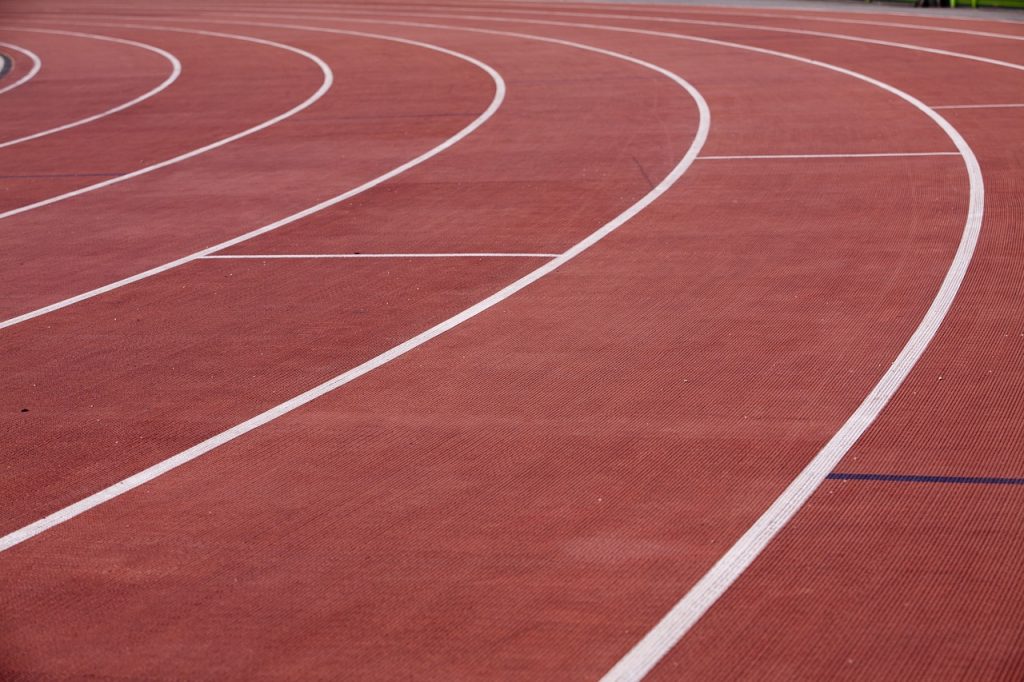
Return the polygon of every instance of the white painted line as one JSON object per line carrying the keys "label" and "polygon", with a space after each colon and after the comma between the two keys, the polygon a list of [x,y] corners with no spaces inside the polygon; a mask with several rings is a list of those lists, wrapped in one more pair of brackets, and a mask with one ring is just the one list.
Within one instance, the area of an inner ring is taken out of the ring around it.
{"label": "white painted line", "polygon": [[[177,156],[116,177],[36,202],[0,213],[0,220],[29,211],[114,185],[190,159],[238,140],[270,127],[307,108],[323,97],[333,83],[333,74],[329,66],[317,56],[299,48],[276,42],[253,37],[191,29],[187,29],[121,24],[120,27],[170,31],[236,40],[263,45],[298,54],[316,64],[323,76],[322,83],[316,91],[302,102],[283,113],[245,130]],[[94,26],[110,26],[110,24],[89,23]]]}
{"label": "white painted line", "polygon": [[693,98],[699,111],[699,122],[696,135],[681,158],[666,177],[640,199],[613,219],[560,255],[476,304],[362,364],[314,388],[82,500],[0,538],[0,551],[6,550],[148,482],[216,448],[264,425],[394,360],[500,303],[568,262],[613,232],[643,210],[671,187],[691,165],[706,140],[710,124],[710,112],[705,101],[697,90],[679,76],[661,67],[630,56],[583,44],[546,37],[486,30],[438,26],[444,28],[528,39],[571,47],[623,60],[657,72],[673,81]]}
{"label": "white painted line", "polygon": [[[979,237],[983,214],[984,186],[979,164],[973,152],[958,131],[938,113],[908,93],[866,75],[835,65],[779,51],[702,37],[639,29],[578,23],[458,15],[460,19],[506,21],[611,31],[711,44],[769,55],[826,69],[858,79],[899,97],[923,113],[945,132],[962,156],[969,177],[969,203],[967,217],[959,246],[940,288],[927,312],[899,354],[863,402],[826,445],[812,459],[807,466],[755,523],[626,655],[602,678],[603,682],[640,681],[665,656],[742,574],[808,499],[834,467],[873,422],[903,382],[934,336],[949,310],[963,280]],[[901,45],[906,49],[917,50],[914,46]],[[399,23],[391,20],[377,23]]]}
{"label": "white painted line", "polygon": [[146,100],[161,92],[171,85],[180,75],[182,68],[178,59],[172,54],[160,48],[143,43],[114,37],[68,31],[30,28],[19,28],[16,30],[79,37],[117,43],[140,48],[158,54],[171,64],[171,72],[160,84],[143,94],[115,107],[94,115],[69,123],[32,134],[6,141],[0,143],[0,148],[8,147],[17,144],[67,130],[90,123],[129,108]]}
{"label": "white painted line", "polygon": [[488,107],[475,119],[450,138],[411,160],[365,183],[298,212],[228,240],[183,257],[111,283],[0,322],[0,329],[10,327],[145,279],[231,247],[319,212],[364,192],[426,161],[456,144],[481,126],[493,116],[502,104],[506,93],[506,85],[498,72],[488,65],[470,56],[432,44],[398,37],[337,29],[306,27],[272,24],[255,24],[262,26],[285,28],[376,39],[420,47],[465,61],[479,68],[489,75],[494,84],[495,93]]}
{"label": "white painted line", "polygon": [[956,105],[944,105],[932,106],[933,109],[980,109],[1003,108],[1019,108],[1024,107],[1024,103],[1007,103],[1005,104],[978,104]]}
{"label": "white painted line", "polygon": [[553,258],[560,254],[536,253],[497,253],[481,252],[479,253],[367,253],[333,254],[242,254],[235,255],[229,254],[203,256],[203,259],[345,259],[385,258],[383,259],[428,258]]}
{"label": "white painted line", "polygon": [[826,154],[795,154],[761,155],[710,156],[700,156],[697,160],[752,160],[775,159],[818,159],[841,158],[880,158],[905,157],[960,156],[960,152],[903,152],[899,153],[848,153]]}
{"label": "white painted line", "polygon": [[25,48],[6,42],[0,42],[0,47],[6,48],[20,53],[26,56],[33,65],[28,72],[18,80],[12,83],[0,88],[0,94],[8,92],[20,86],[29,81],[37,75],[41,68],[42,62],[40,58],[33,52]]}

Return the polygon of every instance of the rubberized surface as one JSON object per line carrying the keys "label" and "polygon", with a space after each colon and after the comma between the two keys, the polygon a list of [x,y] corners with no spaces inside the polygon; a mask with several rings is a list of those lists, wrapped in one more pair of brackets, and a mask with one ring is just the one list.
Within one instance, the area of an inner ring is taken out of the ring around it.
{"label": "rubberized surface", "polygon": [[[37,54],[39,73],[1,95],[0,143],[103,113],[102,118],[0,149],[0,443],[0,677],[7,679],[570,679],[1020,679],[1024,674],[1024,537],[1022,255],[1024,27],[1006,21],[831,10],[516,2],[366,3],[236,1],[220,4],[41,0],[0,7],[0,51],[11,60],[0,89],[29,75]],[[161,86],[145,100],[104,113]]]}

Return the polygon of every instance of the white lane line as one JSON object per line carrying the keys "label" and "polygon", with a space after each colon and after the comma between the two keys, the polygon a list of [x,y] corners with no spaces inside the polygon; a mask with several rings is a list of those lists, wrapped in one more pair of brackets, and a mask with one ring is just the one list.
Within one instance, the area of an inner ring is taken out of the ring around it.
{"label": "white lane line", "polygon": [[[656,23],[675,23],[693,25],[748,29],[770,32],[820,37],[904,49],[957,58],[1007,68],[1024,71],[1024,65],[1004,61],[981,56],[910,44],[833,33],[730,22],[678,18],[674,17],[651,17],[639,15],[614,14],[591,12],[569,12],[549,10],[518,10],[491,8],[484,11],[508,14],[525,14],[547,16],[587,17],[591,18],[620,19],[630,21],[650,21]],[[386,13],[392,15],[447,18],[453,16],[446,13],[397,11]],[[533,23],[541,20],[534,20],[518,18],[502,18],[486,16],[467,16],[466,18],[489,21],[503,21]],[[338,11],[357,14],[379,14],[379,11],[346,9]],[[338,15],[330,18],[339,19]]]}
{"label": "white lane line", "polygon": [[835,65],[779,51],[702,37],[624,27],[552,21],[458,16],[462,19],[493,20],[592,29],[668,38],[716,45],[770,55],[826,69],[858,79],[899,97],[927,116],[946,133],[962,156],[969,179],[969,207],[960,243],[944,279],[927,312],[897,357],[858,408],[777,499],[721,558],[603,678],[603,682],[640,681],[680,640],[743,573],[810,497],[839,461],[873,422],[903,382],[931,341],[952,305],[970,263],[981,229],[984,200],[984,185],[978,161],[967,143],[955,128],[938,113],[910,94],[869,76]]}
{"label": "white lane line", "polygon": [[560,254],[538,253],[503,253],[481,252],[479,253],[362,253],[340,254],[264,254],[212,255],[204,256],[203,259],[332,259],[395,258],[399,259],[412,258],[554,258]]}
{"label": "white lane line", "polygon": [[32,140],[90,123],[134,106],[154,96],[169,87],[180,75],[182,68],[178,59],[172,54],[160,48],[140,42],[108,36],[57,30],[29,28],[18,28],[23,31],[79,37],[117,43],[140,48],[158,54],[171,64],[171,72],[160,84],[143,94],[115,107],[94,115],[29,135],[2,142],[0,142],[0,148],[8,147],[13,145]]}
{"label": "white lane line", "polygon": [[1019,108],[1024,107],[1024,103],[1007,103],[1005,104],[978,104],[956,105],[942,105],[932,106],[933,109],[979,109],[1002,108]]}
{"label": "white lane line", "polygon": [[[0,219],[7,218],[117,184],[190,159],[238,140],[270,127],[309,107],[325,95],[333,83],[333,73],[328,65],[316,55],[296,47],[255,37],[199,30],[127,24],[118,24],[116,27],[169,31],[223,38],[258,44],[294,53],[299,55],[314,63],[321,71],[323,79],[318,89],[301,103],[274,117],[240,132],[171,158],[104,181],[99,182],[43,200],[0,213]],[[110,26],[110,24],[90,23],[91,26]]]}
{"label": "white lane line", "polygon": [[454,135],[426,152],[403,164],[354,188],[276,221],[183,257],[83,293],[0,322],[1,330],[106,293],[164,272],[244,242],[319,212],[364,192],[422,163],[451,147],[476,130],[494,115],[503,102],[506,92],[505,82],[497,71],[483,62],[465,54],[432,44],[398,37],[363,32],[334,29],[272,24],[256,24],[262,26],[293,29],[377,39],[419,47],[457,58],[482,69],[492,79],[495,89],[493,99],[485,110],[471,122]]}
{"label": "white lane line", "polygon": [[20,86],[29,81],[37,75],[41,68],[42,62],[40,58],[33,52],[20,46],[5,42],[0,42],[0,47],[6,48],[10,50],[18,52],[26,56],[32,64],[30,70],[18,80],[12,83],[0,88],[0,94],[8,92]]}
{"label": "white lane line", "polygon": [[842,158],[876,158],[911,157],[960,156],[960,152],[905,152],[883,153],[846,153],[824,154],[794,154],[758,155],[699,156],[697,160],[752,160],[775,159],[819,159]]}
{"label": "white lane line", "polygon": [[699,122],[695,137],[673,169],[655,187],[620,214],[560,255],[481,301],[410,339],[342,374],[281,404],[61,510],[0,538],[0,551],[6,550],[148,482],[216,448],[264,425],[394,360],[500,303],[573,259],[620,227],[647,207],[671,187],[691,165],[706,140],[710,124],[710,112],[704,99],[693,86],[676,74],[661,67],[627,55],[583,44],[543,36],[457,27],[449,28],[533,40],[575,48],[629,62],[663,75],[688,93],[698,107]]}

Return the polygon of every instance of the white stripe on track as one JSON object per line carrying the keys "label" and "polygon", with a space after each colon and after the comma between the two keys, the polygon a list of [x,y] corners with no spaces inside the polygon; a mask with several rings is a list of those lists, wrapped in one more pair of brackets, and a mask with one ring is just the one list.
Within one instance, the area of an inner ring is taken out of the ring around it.
{"label": "white stripe on track", "polygon": [[281,404],[61,510],[0,538],[0,551],[4,551],[144,484],[288,413],[396,359],[500,303],[573,259],[616,230],[643,210],[671,187],[691,165],[705,142],[710,125],[710,112],[704,99],[693,86],[676,74],[661,67],[627,55],[575,42],[526,34],[457,27],[450,27],[454,30],[465,30],[487,34],[514,37],[570,47],[623,60],[651,70],[668,78],[689,94],[696,103],[700,117],[696,135],[681,158],[665,178],[640,199],[613,219],[555,258],[474,305],[362,364]]}
{"label": "white stripe on track", "polygon": [[[264,226],[183,257],[111,283],[0,322],[0,329],[7,328],[109,292],[200,259],[272,231],[338,204],[366,191],[424,162],[451,147],[476,130],[494,115],[503,102],[506,92],[506,85],[500,74],[490,66],[470,56],[432,44],[393,36],[336,29],[292,26],[287,28],[384,40],[419,47],[451,56],[469,63],[479,68],[489,75],[495,85],[495,94],[490,104],[480,115],[454,135],[438,145],[409,161],[361,185]],[[286,27],[278,24],[257,24],[272,27]]]}
{"label": "white stripe on track", "polygon": [[388,259],[423,258],[555,258],[560,254],[536,253],[501,253],[482,252],[478,253],[363,253],[341,254],[239,254],[213,255],[203,256],[204,260],[219,259],[229,260],[246,259],[363,259],[367,258]]}
{"label": "white stripe on track", "polygon": [[891,153],[852,153],[798,154],[754,155],[699,156],[697,160],[752,160],[775,159],[820,159],[843,158],[884,158],[917,157],[960,156],[960,152],[893,152]]}
{"label": "white stripe on track", "polygon": [[0,87],[0,94],[8,92],[28,82],[38,74],[42,65],[42,60],[33,52],[20,46],[5,42],[0,42],[0,46],[20,53],[28,57],[32,65],[29,71],[20,79],[6,86]]}
{"label": "white stripe on track", "polygon": [[[981,230],[984,201],[984,183],[976,156],[958,131],[938,113],[910,94],[869,76],[835,65],[779,51],[702,37],[640,29],[579,23],[457,15],[458,19],[501,21],[611,31],[718,45],[777,57],[823,68],[858,79],[899,97],[923,113],[944,131],[962,156],[969,179],[969,207],[960,243],[944,279],[927,312],[901,351],[873,389],[845,423],[776,500],[717,562],[621,660],[602,678],[603,682],[640,681],[699,620],[743,573],[810,497],[829,473],[873,422],[900,386],[928,346],[952,305],[972,258]],[[385,24],[402,22],[347,19],[343,20]]]}
{"label": "white stripe on track", "polygon": [[[307,51],[288,45],[255,37],[189,29],[128,24],[118,24],[117,27],[130,28],[140,28],[146,30],[161,30],[237,40],[268,46],[297,54],[316,64],[323,76],[323,80],[319,88],[304,101],[281,114],[240,132],[171,158],[136,170],[120,176],[0,213],[0,219],[4,219],[117,184],[190,159],[238,140],[270,127],[304,110],[323,97],[333,84],[333,73],[328,65],[317,56]],[[110,24],[95,23],[89,22],[89,26],[110,26]]]}
{"label": "white stripe on track", "polygon": [[182,68],[179,60],[172,54],[158,47],[135,41],[108,36],[57,30],[29,28],[19,28],[18,31],[24,31],[86,38],[117,43],[140,48],[158,54],[171,64],[171,73],[157,86],[145,93],[124,103],[100,113],[59,126],[11,140],[0,142],[0,148],[7,147],[46,136],[90,123],[129,108],[146,100],[161,92],[171,85],[180,75]]}

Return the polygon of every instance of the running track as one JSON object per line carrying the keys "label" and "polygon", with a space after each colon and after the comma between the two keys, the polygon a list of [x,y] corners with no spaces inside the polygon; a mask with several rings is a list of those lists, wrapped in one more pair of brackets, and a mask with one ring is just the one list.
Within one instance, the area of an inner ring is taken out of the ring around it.
{"label": "running track", "polygon": [[1024,237],[1024,24],[975,15],[675,6],[517,3],[141,2],[36,0],[0,8],[0,348],[0,497],[0,677],[10,679],[971,679],[1024,677]]}

